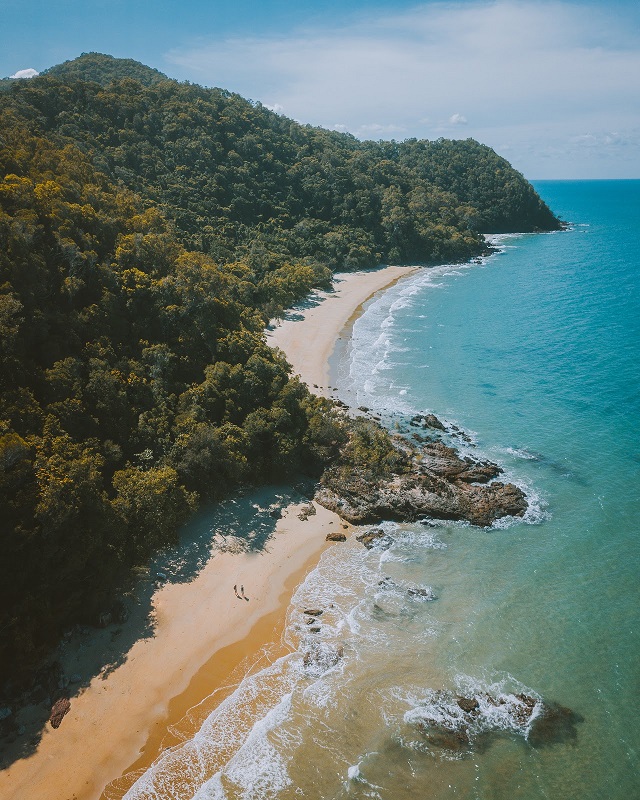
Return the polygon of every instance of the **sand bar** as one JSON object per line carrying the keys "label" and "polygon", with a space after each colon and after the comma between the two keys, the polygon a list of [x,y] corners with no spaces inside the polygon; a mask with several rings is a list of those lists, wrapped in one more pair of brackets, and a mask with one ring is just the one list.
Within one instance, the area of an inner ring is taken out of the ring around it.
{"label": "sand bar", "polygon": [[[278,642],[292,593],[326,548],[325,533],[337,530],[343,522],[331,512],[316,505],[316,514],[303,522],[297,516],[300,506],[289,505],[259,548],[219,548],[207,556],[188,581],[162,582],[151,597],[153,629],[135,640],[112,667],[70,689],[71,709],[57,731],[47,724],[34,753],[17,759],[0,774],[0,796],[5,800],[92,800],[120,797],[132,782],[121,775],[149,767],[164,746],[172,744],[169,727],[180,723],[189,709],[227,684],[239,664],[270,642]],[[335,291],[318,295],[318,303],[293,315],[268,335],[270,343],[283,349],[297,374],[320,393],[328,394],[328,361],[341,331],[368,298],[411,272],[412,268],[390,267],[383,269],[337,276]],[[64,656],[65,672],[91,675],[91,663],[107,656],[110,647],[118,649],[118,638],[131,633],[132,620],[115,630],[116,625],[90,634],[88,640],[69,642]],[[235,597],[233,586],[244,585],[249,602]],[[29,708],[21,712],[29,737]],[[242,532],[228,540],[242,544]],[[254,497],[245,501],[257,509]]]}

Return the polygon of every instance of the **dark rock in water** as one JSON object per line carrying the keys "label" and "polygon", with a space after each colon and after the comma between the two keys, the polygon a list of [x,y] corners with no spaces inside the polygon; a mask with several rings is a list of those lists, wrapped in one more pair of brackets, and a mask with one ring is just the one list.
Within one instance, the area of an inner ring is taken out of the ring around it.
{"label": "dark rock in water", "polygon": [[[519,734],[533,746],[538,747],[558,742],[576,740],[576,723],[584,720],[572,710],[557,704],[545,702],[525,694],[510,694],[494,696],[487,693],[481,693],[474,697],[455,697],[447,692],[433,692],[424,708],[419,710],[415,724],[430,744],[446,749],[456,751],[469,746],[478,752],[484,750],[499,737]],[[500,713],[496,714],[488,707],[500,708]]]}
{"label": "dark rock in water", "polygon": [[389,547],[392,543],[390,538],[383,529],[379,528],[375,529],[372,529],[360,535],[356,536],[356,539],[364,545],[367,549],[371,549],[374,547],[384,546]]}
{"label": "dark rock in water", "polygon": [[305,653],[303,657],[303,664],[306,669],[316,674],[320,674],[330,668],[334,667],[344,656],[344,649],[342,645],[335,647],[322,643],[313,643]]}
{"label": "dark rock in water", "polygon": [[556,743],[577,740],[577,734],[576,725],[585,720],[582,716],[568,708],[555,703],[544,703],[541,712],[532,722],[528,740],[533,747],[543,747]]}
{"label": "dark rock in water", "polygon": [[427,414],[424,418],[424,426],[427,427],[443,431],[447,430],[441,421],[433,414]]}
{"label": "dark rock in water", "polygon": [[323,614],[323,610],[319,609],[306,609],[302,612],[306,615],[312,616],[315,617],[321,616]]}
{"label": "dark rock in water", "polygon": [[64,717],[70,709],[70,701],[66,698],[60,698],[52,707],[50,715],[50,721],[51,725],[54,729],[58,729]]}
{"label": "dark rock in water", "polygon": [[409,596],[422,598],[429,601],[437,600],[436,596],[431,589],[420,587],[411,587],[407,589],[407,593]]}
{"label": "dark rock in water", "polygon": [[439,748],[454,752],[468,749],[470,744],[469,734],[467,730],[463,728],[457,729],[453,728],[449,728],[443,725],[437,726],[424,726],[420,725],[419,728],[429,743]]}
{"label": "dark rock in water", "polygon": [[315,626],[317,627],[313,627],[309,628],[309,632],[312,633],[319,633],[321,629],[319,626]]}
{"label": "dark rock in water", "polygon": [[282,510],[279,508],[275,508],[277,509],[272,509],[269,513],[270,517],[274,518],[275,519],[280,519],[282,516]]}
{"label": "dark rock in water", "polygon": [[478,702],[476,698],[470,698],[462,697],[457,700],[458,705],[463,711],[467,713],[471,713],[478,712],[480,707]]}
{"label": "dark rock in water", "polygon": [[385,589],[393,589],[398,585],[388,576],[385,577],[378,582],[378,586],[379,586]]}
{"label": "dark rock in water", "polygon": [[364,406],[360,406],[359,408],[358,406],[358,410],[364,413],[368,413],[369,412],[369,408]]}
{"label": "dark rock in water", "polygon": [[344,533],[338,532],[331,532],[326,535],[326,541],[345,542],[347,537]]}
{"label": "dark rock in water", "polygon": [[527,725],[538,702],[536,698],[523,694],[517,694],[516,697],[522,705],[520,706],[516,706],[514,710],[513,715],[517,722],[523,725]]}

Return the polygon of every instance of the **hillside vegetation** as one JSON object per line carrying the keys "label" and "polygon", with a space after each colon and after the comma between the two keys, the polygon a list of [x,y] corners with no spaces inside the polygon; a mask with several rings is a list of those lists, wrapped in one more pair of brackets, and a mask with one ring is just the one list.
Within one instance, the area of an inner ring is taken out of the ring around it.
{"label": "hillside vegetation", "polygon": [[425,262],[467,258],[484,251],[481,232],[556,228],[559,223],[523,178],[490,149],[475,142],[360,142],[350,136],[301,125],[222,90],[177,83],[137,63],[90,53],[29,81],[13,81],[0,95],[0,488],[3,579],[0,585],[0,680],[25,678],[71,623],[95,620],[134,565],[143,563],[153,551],[174,541],[177,529],[201,500],[222,498],[238,486],[304,471],[317,476],[346,443],[345,426],[326,401],[313,396],[291,374],[286,361],[264,344],[263,326],[315,286],[327,285],[332,269],[372,266],[382,262]]}

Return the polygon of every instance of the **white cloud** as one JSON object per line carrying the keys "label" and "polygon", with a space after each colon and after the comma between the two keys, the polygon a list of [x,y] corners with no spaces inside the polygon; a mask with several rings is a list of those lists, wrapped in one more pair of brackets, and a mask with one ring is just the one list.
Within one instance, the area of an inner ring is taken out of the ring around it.
{"label": "white cloud", "polygon": [[284,110],[284,106],[280,105],[279,103],[271,104],[263,103],[264,107],[278,114],[281,114]]}
{"label": "white cloud", "polygon": [[367,135],[374,135],[378,136],[391,135],[398,133],[406,133],[406,129],[405,127],[393,124],[368,123],[360,126],[357,133]]}
{"label": "white cloud", "polygon": [[14,74],[9,77],[15,79],[28,79],[39,75],[39,72],[32,68],[25,69],[19,70]]}
{"label": "white cloud", "polygon": [[[548,165],[550,141],[565,143],[586,131],[600,134],[614,129],[623,138],[640,125],[640,30],[632,8],[591,6],[586,14],[584,5],[566,0],[461,0],[453,3],[432,3],[404,12],[371,15],[342,26],[302,29],[285,36],[198,42],[167,54],[167,61],[182,68],[183,77],[221,86],[254,98],[277,96],[288,114],[309,123],[329,126],[336,119],[356,136],[380,138],[402,135],[432,138],[441,135],[470,135],[493,146],[507,145],[516,166],[530,176],[544,178],[537,166]],[[567,169],[566,152],[556,158],[558,169]],[[636,151],[636,175],[640,178],[640,150]],[[450,110],[463,107],[465,115]]]}

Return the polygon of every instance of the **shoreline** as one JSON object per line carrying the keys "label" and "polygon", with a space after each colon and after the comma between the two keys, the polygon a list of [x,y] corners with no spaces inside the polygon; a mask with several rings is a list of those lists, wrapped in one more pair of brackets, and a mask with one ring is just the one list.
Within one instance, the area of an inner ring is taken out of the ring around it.
{"label": "shoreline", "polygon": [[[345,524],[336,514],[315,504],[316,514],[303,521],[296,519],[301,503],[290,503],[259,549],[238,553],[231,550],[214,552],[189,582],[164,582],[151,597],[152,636],[147,632],[138,637],[117,665],[96,675],[71,698],[71,709],[57,731],[46,724],[34,753],[16,760],[0,774],[0,792],[5,800],[92,800],[121,798],[133,781],[125,776],[148,768],[164,748],[174,744],[169,731],[184,722],[188,711],[198,707],[201,713],[214,696],[213,709],[233,688],[233,675],[242,664],[255,666],[266,645],[280,654],[288,649],[281,641],[285,618],[293,593],[327,547],[326,534]],[[283,350],[293,369],[316,393],[330,396],[329,359],[343,330],[361,313],[362,305],[378,292],[419,269],[415,267],[388,267],[376,270],[338,275],[335,291],[319,293],[310,309],[297,311],[267,335],[268,343]],[[66,675],[106,647],[121,633],[113,627],[89,633],[90,642],[70,642],[65,665]],[[232,583],[245,584],[252,601],[240,604],[233,595]],[[260,491],[230,502],[251,501]],[[29,708],[20,711],[27,722]],[[253,523],[250,509],[248,525]]]}
{"label": "shoreline", "polygon": [[[330,359],[344,331],[350,331],[355,321],[362,312],[362,306],[378,292],[389,288],[405,277],[413,274],[422,268],[407,266],[389,266],[374,270],[335,274],[333,291],[316,293],[306,308],[297,308],[289,312],[283,321],[267,333],[267,343],[283,351],[296,374],[317,394],[327,397],[332,395]],[[313,350],[308,349],[310,340],[313,344]],[[304,333],[301,327],[304,323]]]}

